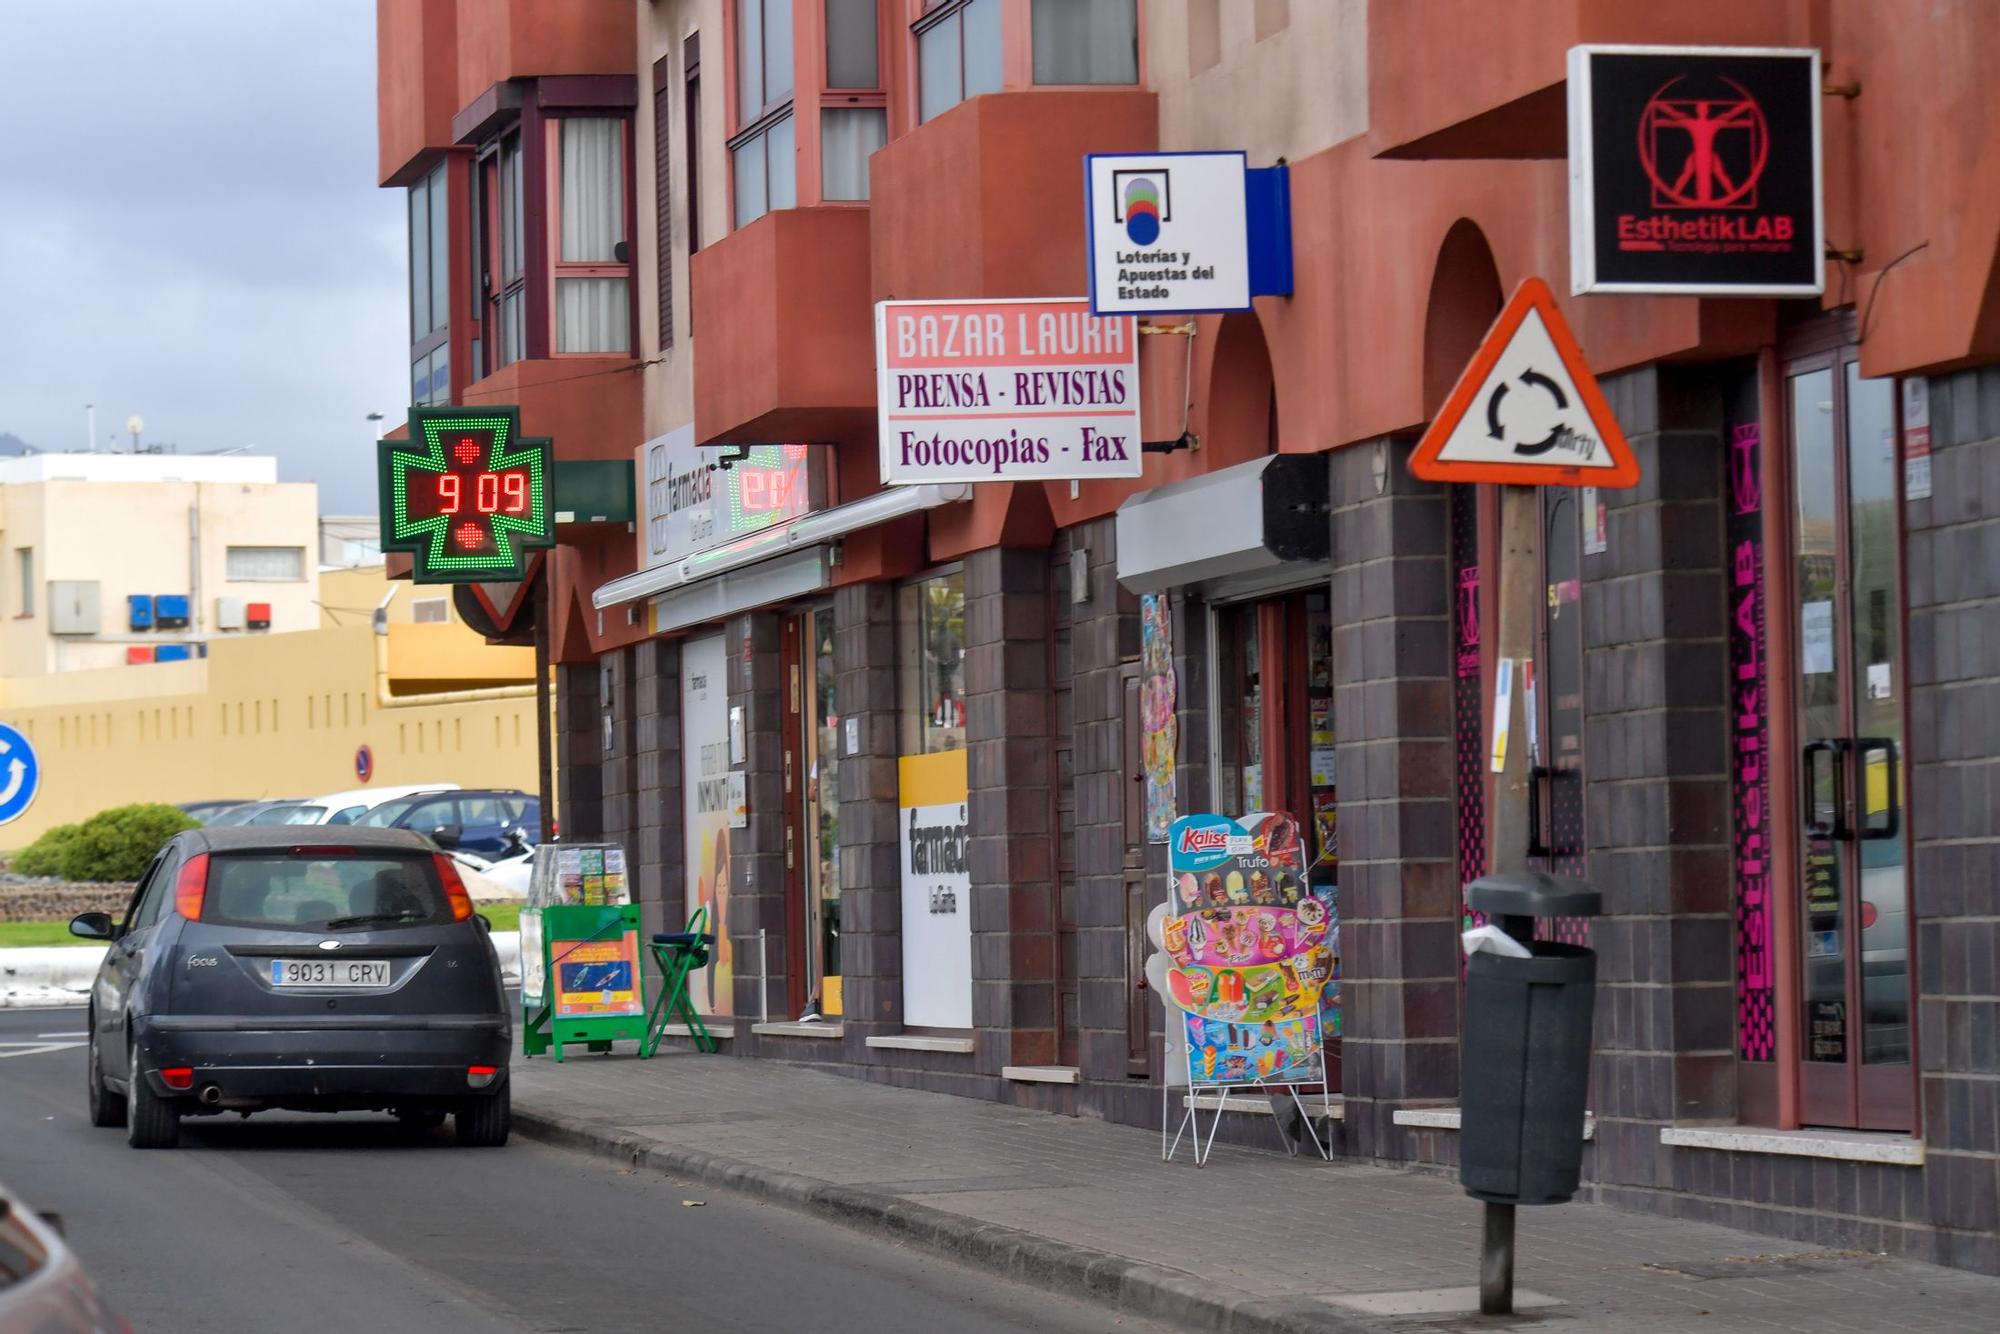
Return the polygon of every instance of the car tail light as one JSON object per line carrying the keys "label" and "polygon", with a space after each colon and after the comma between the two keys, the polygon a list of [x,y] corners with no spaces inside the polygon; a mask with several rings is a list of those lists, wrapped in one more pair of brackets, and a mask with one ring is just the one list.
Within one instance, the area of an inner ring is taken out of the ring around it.
{"label": "car tail light", "polygon": [[191,1067],[165,1067],[158,1070],[162,1080],[171,1090],[186,1090],[192,1087],[194,1072]]}
{"label": "car tail light", "polygon": [[490,1086],[498,1075],[498,1068],[493,1066],[475,1066],[467,1066],[467,1080],[470,1087],[480,1089]]}
{"label": "car tail light", "polygon": [[188,921],[199,920],[203,907],[209,859],[208,853],[193,856],[182,868],[175,884],[175,907],[178,914]]}
{"label": "car tail light", "polygon": [[437,853],[432,856],[449,903],[454,921],[465,921],[473,915],[473,904],[453,860],[443,853]]}

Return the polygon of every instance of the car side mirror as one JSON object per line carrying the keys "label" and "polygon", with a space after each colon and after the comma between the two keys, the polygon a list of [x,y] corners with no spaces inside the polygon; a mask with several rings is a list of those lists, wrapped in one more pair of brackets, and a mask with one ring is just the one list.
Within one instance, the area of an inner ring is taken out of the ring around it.
{"label": "car side mirror", "polygon": [[432,841],[441,848],[449,850],[459,846],[462,836],[462,827],[454,825],[436,827],[431,834]]}
{"label": "car side mirror", "polygon": [[110,941],[116,939],[117,931],[109,914],[97,911],[81,913],[70,921],[69,928],[71,934],[82,939]]}

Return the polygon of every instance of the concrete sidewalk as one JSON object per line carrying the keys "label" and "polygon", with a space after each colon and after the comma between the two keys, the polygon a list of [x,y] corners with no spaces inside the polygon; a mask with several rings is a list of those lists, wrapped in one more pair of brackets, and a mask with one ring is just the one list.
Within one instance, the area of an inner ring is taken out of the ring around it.
{"label": "concrete sidewalk", "polygon": [[[1159,1161],[1159,1136],[1149,1131],[875,1084],[775,1063],[666,1051],[649,1062],[625,1054],[514,1062],[515,1126],[524,1133],[811,1210],[1048,1286],[1089,1293],[1135,1313],[1207,1330],[1276,1331],[1486,1328],[1468,1291],[1428,1305],[1422,1293],[1476,1285],[1480,1208],[1444,1177],[1219,1146],[1206,1168]],[[1576,1204],[1519,1212],[1518,1323],[1545,1320],[1588,1331],[1993,1330],[2000,1325],[2000,1279],[1863,1253],[1837,1252],[1712,1226]]]}

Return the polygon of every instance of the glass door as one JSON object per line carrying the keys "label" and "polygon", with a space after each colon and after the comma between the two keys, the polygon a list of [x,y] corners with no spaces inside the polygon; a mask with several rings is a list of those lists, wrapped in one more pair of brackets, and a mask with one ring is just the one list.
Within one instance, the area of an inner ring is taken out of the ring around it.
{"label": "glass door", "polygon": [[819,1012],[828,1019],[842,1015],[840,946],[839,769],[842,724],[837,699],[834,654],[834,610],[829,604],[806,610],[799,618],[804,675],[804,835],[806,841],[804,898],[805,959],[809,1006],[816,1000]]}
{"label": "glass door", "polygon": [[1808,1124],[1901,1130],[1912,1129],[1910,940],[1904,832],[1902,598],[1893,381],[1862,379],[1853,347],[1792,366],[1786,393],[1793,499],[1791,542],[1796,673],[1793,682],[1798,733],[1801,1079],[1801,1117]]}

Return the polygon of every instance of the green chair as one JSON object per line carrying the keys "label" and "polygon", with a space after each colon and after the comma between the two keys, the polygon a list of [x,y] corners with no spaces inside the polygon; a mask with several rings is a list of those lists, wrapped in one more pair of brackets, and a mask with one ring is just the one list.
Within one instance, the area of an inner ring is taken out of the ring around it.
{"label": "green chair", "polygon": [[657,933],[648,945],[661,981],[648,1015],[641,1055],[649,1057],[656,1051],[666,1025],[677,1020],[684,1024],[699,1050],[712,1053],[720,1049],[691,1002],[690,974],[708,964],[716,936],[707,932],[708,910],[705,905],[696,908],[682,933]]}

